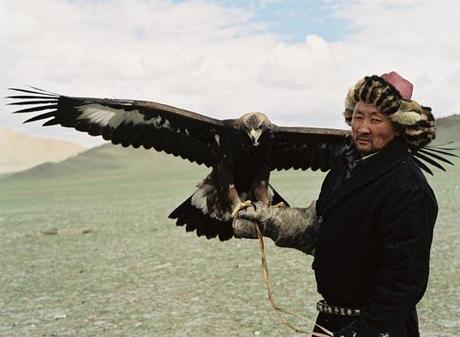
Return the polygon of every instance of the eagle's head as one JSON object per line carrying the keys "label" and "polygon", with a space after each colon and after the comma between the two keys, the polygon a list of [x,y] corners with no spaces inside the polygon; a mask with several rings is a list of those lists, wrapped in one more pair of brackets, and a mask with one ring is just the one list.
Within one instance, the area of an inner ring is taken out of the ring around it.
{"label": "eagle's head", "polygon": [[271,128],[272,125],[268,117],[264,114],[260,112],[251,112],[243,115],[240,119],[240,124],[242,128],[248,135],[252,141],[254,146],[258,146],[259,144],[258,140],[265,131]]}

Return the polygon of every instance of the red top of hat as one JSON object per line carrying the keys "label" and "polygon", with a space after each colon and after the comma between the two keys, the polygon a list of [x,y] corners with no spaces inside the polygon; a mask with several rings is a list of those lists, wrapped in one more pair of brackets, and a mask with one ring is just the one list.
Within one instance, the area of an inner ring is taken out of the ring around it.
{"label": "red top of hat", "polygon": [[405,79],[397,73],[393,71],[384,74],[380,76],[387,82],[397,89],[403,99],[408,100],[410,100],[412,96],[413,88],[413,84],[407,80]]}

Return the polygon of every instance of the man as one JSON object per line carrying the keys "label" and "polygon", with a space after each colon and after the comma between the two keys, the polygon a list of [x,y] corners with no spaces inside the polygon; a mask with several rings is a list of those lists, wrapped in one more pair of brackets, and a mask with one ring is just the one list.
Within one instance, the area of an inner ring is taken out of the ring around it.
{"label": "man", "polygon": [[334,332],[334,336],[355,337],[415,337],[419,335],[416,305],[424,294],[428,278],[430,249],[433,230],[437,214],[437,204],[434,194],[410,152],[428,144],[434,137],[434,119],[429,108],[420,105],[411,99],[413,85],[394,72],[382,75],[365,77],[349,90],[346,100],[345,119],[352,129],[353,143],[344,156],[344,160],[330,171],[323,182],[318,200],[307,209],[273,207],[267,208],[262,205],[240,211],[234,223],[234,232],[237,237],[255,237],[253,220],[260,225],[265,236],[271,237],[278,246],[295,248],[314,256],[313,266],[319,293],[325,298],[316,305],[319,311],[316,323]]}

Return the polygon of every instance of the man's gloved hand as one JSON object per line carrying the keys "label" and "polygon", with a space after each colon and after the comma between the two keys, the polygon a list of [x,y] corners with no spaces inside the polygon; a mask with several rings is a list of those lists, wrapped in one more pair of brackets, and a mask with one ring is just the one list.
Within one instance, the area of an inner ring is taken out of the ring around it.
{"label": "man's gloved hand", "polygon": [[257,238],[255,223],[257,223],[263,235],[271,238],[277,246],[293,248],[300,250],[313,256],[315,243],[318,236],[320,223],[316,217],[315,204],[315,200],[306,208],[288,208],[277,206],[268,207],[261,203],[256,203],[255,206],[240,210],[237,214],[233,224],[234,233],[237,238]]}

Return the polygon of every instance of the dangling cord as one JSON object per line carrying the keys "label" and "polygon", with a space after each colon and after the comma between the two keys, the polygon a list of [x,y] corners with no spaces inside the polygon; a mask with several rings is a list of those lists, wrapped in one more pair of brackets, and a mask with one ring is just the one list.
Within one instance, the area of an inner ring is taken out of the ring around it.
{"label": "dangling cord", "polygon": [[297,333],[301,333],[312,334],[312,336],[321,337],[328,337],[333,336],[333,333],[327,329],[315,323],[315,325],[325,333],[314,332],[302,330],[295,327],[285,318],[283,314],[292,315],[297,317],[310,323],[313,321],[299,314],[282,308],[276,304],[272,293],[267,261],[265,253],[264,242],[263,236],[259,227],[257,223],[254,222],[258,238],[263,272],[264,280],[267,289],[268,295],[269,300],[273,308],[280,319],[286,326]]}

